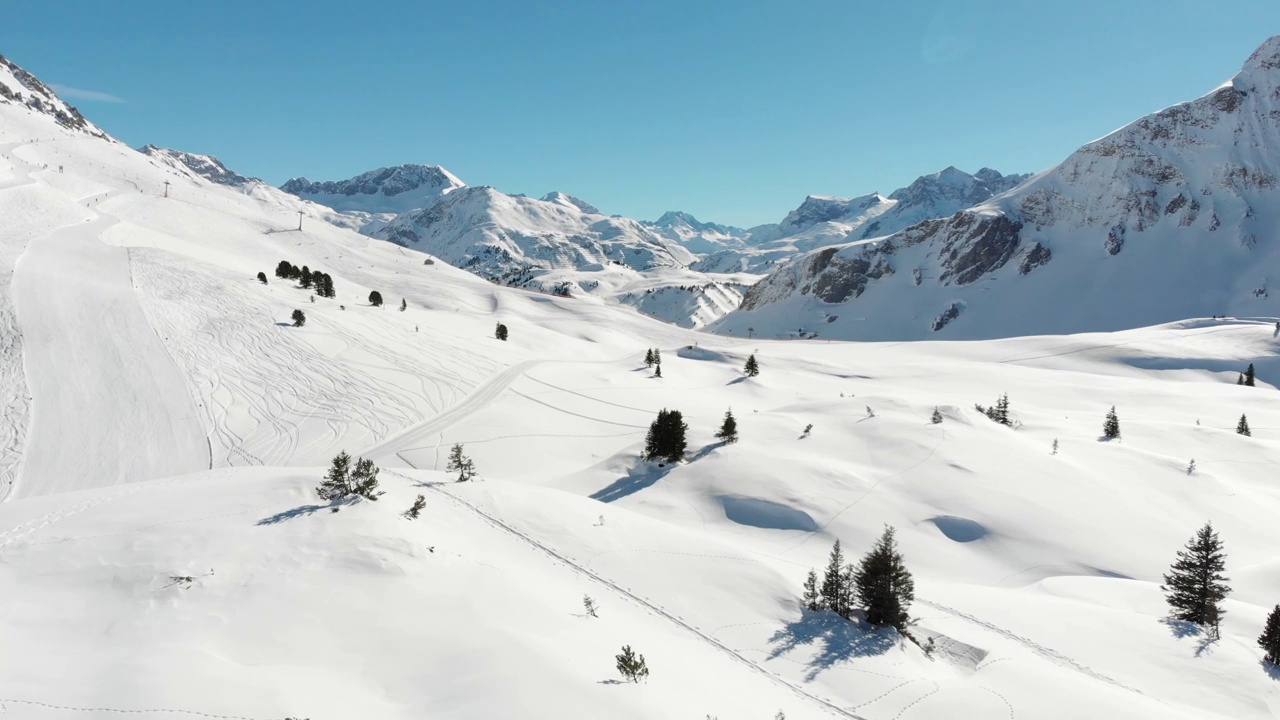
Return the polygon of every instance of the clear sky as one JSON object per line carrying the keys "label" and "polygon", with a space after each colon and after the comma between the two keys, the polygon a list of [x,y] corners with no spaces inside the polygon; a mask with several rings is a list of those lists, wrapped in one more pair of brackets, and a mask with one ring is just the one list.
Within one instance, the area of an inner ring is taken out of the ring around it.
{"label": "clear sky", "polygon": [[1280,32],[1278,0],[944,0],[755,2],[751,0],[529,0],[288,2],[281,0],[74,2],[7,2],[0,27],[0,52],[56,87],[94,121],[131,146],[149,143],[220,156],[232,169],[278,184],[292,176],[339,180],[385,164],[442,164],[467,182],[535,196],[561,189],[611,212],[650,220],[667,209],[683,209],[705,219],[745,226],[778,220],[808,194],[852,195],[891,190],[952,164],[971,173],[984,165],[1006,172],[1038,171],[1053,165],[1079,146],[1151,111],[1207,92],[1230,77],[1268,35]]}

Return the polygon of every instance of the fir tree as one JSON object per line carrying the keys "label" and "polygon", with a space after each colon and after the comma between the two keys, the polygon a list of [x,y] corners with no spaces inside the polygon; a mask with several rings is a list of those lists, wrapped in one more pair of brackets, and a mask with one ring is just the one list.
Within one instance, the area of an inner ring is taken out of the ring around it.
{"label": "fir tree", "polygon": [[1242,374],[1238,374],[1237,383],[1235,383],[1239,386],[1243,386],[1245,384],[1244,375]]}
{"label": "fir tree", "polygon": [[654,354],[652,348],[648,348],[645,355],[644,360],[646,367],[651,368],[654,364]]}
{"label": "fir tree", "polygon": [[643,656],[633,652],[629,645],[623,647],[621,653],[616,656],[616,667],[620,674],[629,682],[637,682],[648,677],[649,673]]}
{"label": "fir tree", "polygon": [[823,607],[845,617],[849,616],[851,609],[851,599],[848,588],[846,565],[839,540],[835,540],[822,581],[819,592]]}
{"label": "fir tree", "polygon": [[660,365],[662,361],[661,355],[660,353],[660,349],[654,347],[653,352],[653,360],[654,364]]}
{"label": "fir tree", "polygon": [[594,618],[598,617],[597,611],[597,607],[593,599],[588,595],[583,595],[583,604],[584,610],[587,616]]}
{"label": "fir tree", "polygon": [[384,493],[378,490],[378,481],[377,477],[379,470],[370,459],[359,459],[351,475],[350,483],[351,493],[375,502]]}
{"label": "fir tree", "polygon": [[462,444],[455,444],[451,449],[446,471],[458,473],[457,482],[466,482],[476,478],[476,473],[473,461],[468,457],[463,454],[463,448]]}
{"label": "fir tree", "polygon": [[661,378],[663,377],[662,372],[661,364],[655,364],[655,370],[654,377]]}
{"label": "fir tree", "polygon": [[292,265],[287,261],[283,260],[279,262],[275,271],[275,275],[277,278],[286,279],[291,276]]}
{"label": "fir tree", "polygon": [[268,280],[264,272],[257,272],[257,279],[261,284],[266,285],[268,284]]}
{"label": "fir tree", "polygon": [[299,309],[295,309],[291,315],[294,327],[303,327],[306,322],[306,317],[304,312]]}
{"label": "fir tree", "polygon": [[407,310],[407,300],[403,298],[399,309],[402,313],[403,312]]}
{"label": "fir tree", "polygon": [[804,583],[804,593],[802,597],[802,601],[806,609],[812,611],[817,611],[823,609],[823,601],[819,590],[817,576],[815,570],[811,569],[808,574]]}
{"label": "fir tree", "polygon": [[907,610],[914,599],[914,583],[911,575],[903,563],[903,559],[897,548],[894,528],[886,527],[884,532],[873,548],[860,562],[853,575],[853,583],[858,601],[866,610],[867,621],[874,626],[892,626],[904,633],[910,618]]}
{"label": "fir tree", "polygon": [[312,288],[314,279],[312,273],[308,267],[304,265],[301,271],[300,283],[302,288],[307,289]]}
{"label": "fir tree", "polygon": [[1103,435],[1107,440],[1118,438],[1121,436],[1120,428],[1117,414],[1114,405],[1107,414],[1104,422]]}
{"label": "fir tree", "polygon": [[424,509],[426,504],[424,496],[420,494],[417,497],[411,507],[403,513],[403,517],[410,520],[415,520],[419,518],[421,510]]}
{"label": "fir tree", "polygon": [[331,466],[325,478],[316,490],[320,498],[324,500],[332,500],[342,498],[348,493],[350,457],[344,450],[333,458]]}
{"label": "fir tree", "polygon": [[1186,544],[1186,549],[1177,552],[1177,559],[1171,567],[1170,572],[1164,575],[1164,583],[1161,587],[1172,610],[1172,618],[1216,629],[1223,614],[1220,604],[1232,589],[1226,584],[1229,579],[1223,575],[1226,557],[1221,541],[1209,522]]}
{"label": "fir tree", "polygon": [[1054,438],[1052,445],[1051,454],[1054,455],[1058,454],[1059,442],[1057,438]]}
{"label": "fir tree", "polygon": [[1263,632],[1258,639],[1258,644],[1263,650],[1265,654],[1264,661],[1273,665],[1280,665],[1280,605],[1276,605],[1268,616],[1265,623]]}
{"label": "fir tree", "polygon": [[1195,473],[1196,467],[1196,463],[1194,459],[1191,459],[1187,468],[1187,475],[1191,475]]}
{"label": "fir tree", "polygon": [[297,266],[290,266],[288,270],[288,279],[292,279],[297,280],[301,278],[301,269]]}
{"label": "fir tree", "polygon": [[649,461],[660,459],[670,462],[677,462],[683,458],[687,445],[686,437],[687,425],[683,420],[681,411],[662,409],[657,418],[652,422],[646,437],[644,460]]}
{"label": "fir tree", "polygon": [[721,428],[714,436],[728,444],[736,443],[738,439],[738,435],[736,427],[736,421],[730,410],[726,412]]}
{"label": "fir tree", "polygon": [[1251,362],[1248,366],[1244,375],[1244,386],[1254,387],[1256,378],[1254,365]]}
{"label": "fir tree", "polygon": [[932,424],[941,424],[943,421],[943,417],[938,408],[936,406],[931,417]]}
{"label": "fir tree", "polygon": [[1012,425],[1009,414],[1009,402],[1007,393],[1004,393],[998,402],[995,408],[995,415],[993,419],[1000,424],[1008,426]]}
{"label": "fir tree", "polygon": [[506,325],[498,322],[495,329],[495,338],[501,341],[506,341],[508,337],[508,330]]}
{"label": "fir tree", "polygon": [[743,372],[748,377],[756,377],[759,373],[759,367],[753,353],[751,354],[746,361]]}
{"label": "fir tree", "polygon": [[370,304],[375,307],[380,307],[383,303],[383,299],[380,293],[375,290],[370,292],[368,299]]}
{"label": "fir tree", "polygon": [[1237,425],[1236,431],[1238,434],[1251,437],[1251,432],[1248,424],[1246,415],[1242,414],[1242,415]]}

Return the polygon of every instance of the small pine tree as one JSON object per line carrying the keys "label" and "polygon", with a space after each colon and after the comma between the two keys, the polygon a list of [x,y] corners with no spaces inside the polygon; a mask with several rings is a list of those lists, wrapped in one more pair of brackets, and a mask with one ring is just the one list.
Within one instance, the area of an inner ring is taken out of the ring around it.
{"label": "small pine tree", "polygon": [[261,284],[266,285],[268,284],[268,280],[264,272],[257,272],[257,279]]}
{"label": "small pine tree", "polygon": [[407,310],[407,300],[403,298],[399,309],[402,313],[403,312]]}
{"label": "small pine tree", "polygon": [[1191,459],[1187,468],[1187,475],[1191,475],[1195,473],[1196,467],[1196,463],[1194,459]]}
{"label": "small pine tree", "polygon": [[592,598],[588,595],[583,595],[583,604],[584,610],[587,616],[594,618],[598,617],[597,610],[597,606]]}
{"label": "small pine tree", "polygon": [[467,482],[475,478],[477,474],[474,467],[474,462],[468,457],[463,454],[463,448],[462,444],[455,444],[451,449],[446,471],[458,473],[457,482]]}
{"label": "small pine tree", "polygon": [[662,360],[660,352],[660,349],[654,347],[653,352],[653,360],[654,364],[661,364]]}
{"label": "small pine tree", "polygon": [[318,496],[324,500],[334,500],[346,496],[349,483],[349,476],[350,456],[343,451],[333,458],[331,467],[321,485],[316,488]]}
{"label": "small pine tree", "polygon": [[813,428],[813,424],[807,424],[803,430],[801,435],[809,436]]}
{"label": "small pine tree", "polygon": [[1245,384],[1244,375],[1242,374],[1238,374],[1237,383],[1235,383],[1239,386],[1243,386]]}
{"label": "small pine tree", "polygon": [[938,408],[936,406],[931,417],[932,424],[941,424],[943,421],[943,417]]}
{"label": "small pine tree", "polygon": [[654,353],[652,348],[648,348],[645,355],[644,360],[645,366],[651,368],[654,364]]}
{"label": "small pine tree", "polygon": [[661,364],[656,364],[655,367],[654,377],[661,378],[663,377]]}
{"label": "small pine tree", "polygon": [[1107,414],[1104,422],[1103,435],[1107,440],[1118,438],[1121,436],[1120,428],[1118,418],[1115,407],[1113,406]]}
{"label": "small pine tree", "polygon": [[1059,442],[1057,438],[1053,439],[1051,454],[1054,455],[1058,454]]}
{"label": "small pine tree", "polygon": [[1242,415],[1237,425],[1236,431],[1238,434],[1251,437],[1251,431],[1248,424],[1246,415],[1242,414]]}
{"label": "small pine tree", "polygon": [[495,329],[495,338],[501,341],[506,341],[508,337],[508,330],[506,324],[498,323]]}
{"label": "small pine tree", "polygon": [[368,298],[370,304],[375,307],[380,307],[383,303],[383,299],[380,293],[376,290],[371,292]]}
{"label": "small pine tree", "polygon": [[620,674],[629,682],[637,682],[646,678],[649,674],[643,655],[637,654],[628,645],[622,647],[622,652],[616,656],[616,667]]}
{"label": "small pine tree", "polygon": [[1280,605],[1276,605],[1268,616],[1265,623],[1263,632],[1258,639],[1258,644],[1265,652],[1264,661],[1273,665],[1280,665]]}
{"label": "small pine tree", "polygon": [[303,327],[306,322],[306,317],[304,312],[299,309],[295,309],[291,315],[294,327]]}
{"label": "small pine tree", "polygon": [[834,544],[830,554],[827,567],[824,573],[819,593],[823,607],[845,617],[849,616],[851,609],[851,598],[848,591],[846,564],[838,538]]}
{"label": "small pine tree", "polygon": [[910,618],[907,610],[914,599],[914,582],[897,549],[894,529],[887,526],[874,547],[861,561],[853,574],[853,583],[859,603],[865,608],[867,621],[874,626],[892,626],[904,633]]}
{"label": "small pine tree", "polygon": [[420,494],[417,497],[411,507],[402,514],[406,519],[415,520],[419,518],[421,510],[424,509],[426,504],[424,496]]}
{"label": "small pine tree", "polygon": [[1254,387],[1256,378],[1254,365],[1251,362],[1248,366],[1244,375],[1244,386]]}
{"label": "small pine tree", "polygon": [[670,462],[676,462],[682,459],[687,447],[686,433],[687,425],[683,420],[681,412],[677,410],[668,410],[664,408],[652,423],[647,434],[645,443],[644,460],[649,461],[661,459]]}
{"label": "small pine tree", "polygon": [[743,372],[748,377],[756,377],[759,373],[759,368],[758,363],[755,358],[754,354],[750,354],[745,364]]}
{"label": "small pine tree", "polygon": [[375,502],[384,493],[378,490],[378,481],[377,477],[379,470],[370,459],[359,459],[351,475],[350,483],[351,493]]}
{"label": "small pine tree", "polygon": [[1003,425],[1009,426],[1012,425],[1009,414],[1009,402],[1007,393],[1004,393],[997,403],[995,410],[995,415],[994,420]]}
{"label": "small pine tree", "polygon": [[730,410],[726,412],[721,428],[714,436],[728,444],[736,443],[738,440],[738,435],[736,427],[736,421]]}
{"label": "small pine tree", "polygon": [[1223,614],[1220,604],[1227,596],[1231,589],[1226,583],[1230,580],[1222,574],[1225,567],[1225,554],[1222,543],[1210,523],[1206,523],[1186,545],[1186,549],[1177,552],[1177,559],[1171,567],[1170,572],[1164,575],[1164,583],[1161,588],[1172,611],[1172,617],[1216,630]]}
{"label": "small pine tree", "polygon": [[823,609],[823,602],[818,585],[817,574],[812,568],[809,572],[803,585],[804,591],[802,598],[802,603],[807,610],[816,611]]}

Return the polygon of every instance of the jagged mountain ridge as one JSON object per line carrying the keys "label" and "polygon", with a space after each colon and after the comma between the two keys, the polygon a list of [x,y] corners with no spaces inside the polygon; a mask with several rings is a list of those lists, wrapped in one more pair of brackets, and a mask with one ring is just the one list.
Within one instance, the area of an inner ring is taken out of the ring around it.
{"label": "jagged mountain ridge", "polygon": [[928,220],[881,239],[844,244],[799,256],[752,288],[740,309],[714,326],[727,333],[819,334],[824,337],[895,339],[931,337],[976,338],[1118,329],[1212,314],[1275,315],[1280,309],[1270,297],[1269,276],[1280,260],[1275,234],[1280,203],[1280,38],[1266,40],[1230,81],[1204,96],[1151,114],[1079,149],[1058,166],[997,197],[945,219]]}
{"label": "jagged mountain ridge", "polygon": [[138,151],[172,167],[187,169],[214,183],[235,187],[240,187],[252,181],[263,182],[256,178],[249,178],[229,169],[221,160],[214,156],[192,153],[148,144],[138,149]]}
{"label": "jagged mountain ridge", "polygon": [[44,83],[27,71],[0,55],[0,102],[20,104],[35,112],[51,117],[60,125],[69,129],[81,131],[93,136],[114,141],[110,136],[88,120],[73,106],[62,100]]}
{"label": "jagged mountain ridge", "polygon": [[407,164],[398,166],[379,168],[346,180],[313,182],[305,178],[292,178],[280,187],[284,191],[343,212],[353,211],[373,214],[384,213],[403,213],[427,207],[454,190],[466,187],[465,183],[443,167],[432,165]]}

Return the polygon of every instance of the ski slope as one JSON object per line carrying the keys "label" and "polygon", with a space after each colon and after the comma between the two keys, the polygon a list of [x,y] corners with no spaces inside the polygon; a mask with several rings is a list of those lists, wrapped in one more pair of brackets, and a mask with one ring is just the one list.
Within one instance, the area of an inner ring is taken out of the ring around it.
{"label": "ski slope", "polygon": [[[0,110],[0,403],[6,414],[0,429],[0,583],[9,590],[0,629],[0,711],[19,718],[623,718],[818,719],[1276,718],[1280,687],[1254,642],[1280,592],[1274,518],[1280,513],[1280,413],[1274,401],[1280,362],[1273,318],[1197,319],[1119,332],[967,342],[843,343],[726,338],[666,325],[629,308],[496,286],[419,253],[322,222],[323,208],[285,196],[223,188],[15,105]],[[800,584],[839,538],[851,558],[864,552],[886,524],[894,525],[917,586],[914,634],[936,645],[932,658],[902,638],[799,608]],[[1206,519],[1223,535],[1233,590],[1218,641],[1167,622],[1159,583],[1174,554]],[[341,450],[377,460],[386,494],[379,501],[327,506],[313,492],[330,458]],[[648,424],[661,408],[681,409],[690,427],[687,460],[666,467],[638,459]],[[323,300],[271,274],[280,259],[333,274],[339,297]],[[613,656],[626,644],[644,655],[653,674],[644,684],[619,683]],[[454,442],[476,461],[481,481],[455,485],[443,470]],[[998,426],[973,409],[1008,392],[1016,428]],[[725,446],[712,436],[729,408],[743,439]],[[1118,409],[1122,439],[1099,441],[1104,413]],[[647,346],[663,350],[662,379],[639,362]],[[416,522],[400,516],[419,493],[428,503]],[[1258,388],[1234,384],[1249,362],[1258,370]],[[763,371],[749,380],[739,370],[753,353]],[[584,616],[583,595],[600,604],[599,618]],[[511,328],[507,343],[492,338],[496,322]],[[308,314],[303,328],[289,323],[294,308]],[[1254,436],[1233,432],[1246,413]]]}

